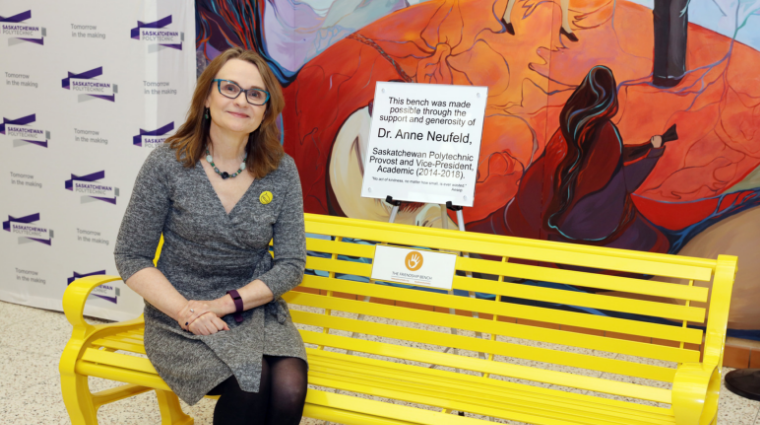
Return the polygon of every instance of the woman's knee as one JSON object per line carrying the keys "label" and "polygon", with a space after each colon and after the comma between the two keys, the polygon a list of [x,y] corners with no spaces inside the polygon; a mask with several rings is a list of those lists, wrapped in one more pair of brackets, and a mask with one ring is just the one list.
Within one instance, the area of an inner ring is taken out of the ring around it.
{"label": "woman's knee", "polygon": [[305,402],[307,388],[305,385],[302,387],[286,387],[279,390],[271,400],[276,408],[280,410],[293,411],[301,411]]}
{"label": "woman's knee", "polygon": [[279,404],[288,405],[293,408],[301,408],[305,400],[307,389],[307,367],[303,360],[296,358],[289,358],[278,361],[272,371],[271,380],[272,402]]}
{"label": "woman's knee", "polygon": [[300,375],[297,376],[289,375],[272,383],[273,394],[276,394],[277,398],[282,400],[286,400],[290,403],[303,404],[306,396],[307,388],[307,379],[306,374]]}

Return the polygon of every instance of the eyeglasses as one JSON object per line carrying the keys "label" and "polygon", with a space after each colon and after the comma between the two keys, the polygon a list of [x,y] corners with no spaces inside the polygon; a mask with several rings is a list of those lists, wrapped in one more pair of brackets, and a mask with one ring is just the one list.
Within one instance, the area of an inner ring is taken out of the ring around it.
{"label": "eyeglasses", "polygon": [[246,90],[242,89],[238,84],[232,81],[223,79],[214,79],[212,81],[217,83],[219,93],[228,98],[235,99],[242,93],[246,93],[246,99],[249,104],[260,106],[266,104],[271,96],[268,91],[256,88],[250,88]]}

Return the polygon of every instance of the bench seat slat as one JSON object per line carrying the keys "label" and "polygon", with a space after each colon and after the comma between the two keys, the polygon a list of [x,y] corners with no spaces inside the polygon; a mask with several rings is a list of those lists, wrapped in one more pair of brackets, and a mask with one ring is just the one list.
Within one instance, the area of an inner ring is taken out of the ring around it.
{"label": "bench seat slat", "polygon": [[490,378],[486,378],[412,365],[394,363],[390,365],[385,361],[313,349],[308,349],[310,368],[337,373],[359,374],[372,379],[381,378],[387,382],[405,387],[409,391],[417,388],[423,393],[438,393],[441,397],[445,393],[454,398],[461,396],[498,402],[502,402],[506,398],[523,402],[580,411],[600,412],[609,416],[638,420],[644,419],[652,423],[671,423],[673,419],[672,410],[663,408],[602,398],[547,388],[522,384]]}
{"label": "bench seat slat", "polygon": [[656,281],[588,273],[577,271],[535,266],[505,262],[505,263],[474,258],[460,257],[457,261],[457,268],[461,270],[533,280],[553,282],[563,284],[645,295],[701,302],[706,302],[709,294],[708,288],[703,287],[680,285]]}
{"label": "bench seat slat", "polygon": [[309,331],[301,330],[304,342],[319,345],[395,358],[410,360],[422,363],[429,363],[436,364],[441,366],[492,374],[538,382],[645,400],[668,404],[671,404],[671,392],[665,389],[603,379],[535,368],[443,353],[409,347],[405,347]]}
{"label": "bench seat slat", "polygon": [[104,339],[99,339],[92,342],[92,346],[99,346],[113,349],[118,350],[125,351],[142,354],[146,354],[143,344],[137,344],[129,343],[107,339],[103,338]]}
{"label": "bench seat slat", "polygon": [[458,237],[452,238],[453,230],[426,229],[416,229],[412,226],[395,225],[392,230],[385,226],[375,226],[359,220],[355,226],[350,223],[340,224],[307,220],[306,232],[311,233],[345,237],[364,240],[381,240],[390,244],[408,245],[411,239],[415,245],[438,249],[450,250],[551,263],[566,264],[594,268],[604,265],[606,269],[640,274],[706,281],[710,281],[715,261],[688,257],[681,258],[653,253],[635,252],[556,242],[532,240],[503,236],[480,234],[470,234],[465,238]]}
{"label": "bench seat slat", "polygon": [[[320,391],[311,391],[307,393],[306,404],[316,404],[321,403],[332,408],[338,408],[386,417],[396,418],[401,413],[398,419],[405,418],[416,424],[428,424],[432,425],[447,424],[478,424],[483,423],[477,419],[442,413],[434,413],[424,410],[428,415],[417,415],[411,416],[412,413],[420,412],[420,409],[372,400],[368,400],[345,395]],[[557,419],[511,411],[509,419],[539,425],[565,425],[580,422],[573,422],[563,419]],[[337,420],[341,423],[348,424],[364,425],[370,422],[357,418],[356,422],[337,417],[310,416],[318,419]],[[612,424],[610,422],[584,421],[585,424],[604,425]],[[339,403],[329,396],[341,396],[346,403]],[[377,405],[376,409],[368,409],[367,403]],[[404,408],[402,413],[396,411],[399,407]],[[675,421],[667,422],[659,422],[672,425]],[[404,416],[407,411],[410,416]],[[328,396],[323,400],[321,396]],[[467,422],[459,422],[464,419]],[[641,422],[650,424],[653,422]],[[365,386],[364,390],[369,391]],[[622,423],[618,421],[613,423]]]}
{"label": "bench seat slat", "polygon": [[371,381],[363,381],[359,378],[337,377],[315,373],[311,381],[313,385],[336,388],[348,391],[402,400],[408,402],[455,410],[503,419],[529,421],[536,424],[569,423],[574,419],[578,420],[582,419],[584,424],[593,425],[644,425],[644,422],[636,421],[635,422],[622,420],[618,418],[609,418],[612,420],[603,420],[590,413],[580,412],[573,414],[566,412],[548,412],[532,407],[533,403],[529,402],[519,405],[512,404],[508,405],[484,402],[476,403],[470,399],[456,400],[444,399],[410,393],[392,386],[383,386]]}
{"label": "bench seat slat", "polygon": [[475,394],[486,399],[497,399],[502,396],[539,402],[549,405],[570,407],[584,410],[608,412],[623,417],[638,419],[645,418],[650,420],[672,422],[674,412],[670,409],[598,397],[500,380],[405,364],[395,363],[390,364],[383,360],[307,348],[309,359],[309,365],[320,366],[334,370],[343,370],[366,374],[370,376],[380,376],[400,382],[424,383],[435,387],[444,388],[454,393],[468,395]]}
{"label": "bench seat slat", "polygon": [[[303,417],[313,418],[328,423],[339,423],[349,425],[417,425],[411,422],[379,416],[366,414],[353,410],[345,410],[337,407],[310,403],[307,394],[307,399],[304,406]],[[311,396],[316,398],[316,395]]]}
{"label": "bench seat slat", "polygon": [[[132,371],[139,371],[141,379],[132,379],[133,383],[144,385],[146,380],[150,381],[161,380],[158,378],[150,379],[150,372],[155,373],[147,359],[140,359],[128,356],[110,353],[107,355],[101,355],[104,353],[89,349],[83,359],[87,362],[93,362],[97,365],[91,365],[85,367],[100,365],[103,369],[101,373],[95,372],[91,369],[87,373],[92,376],[107,375],[102,377],[113,379],[120,373],[114,373],[112,368],[105,367],[105,364],[124,366],[130,367]],[[320,361],[316,359],[327,353],[317,351],[309,348],[309,356],[310,362],[315,359],[315,366],[320,364]],[[484,414],[490,413],[481,410],[477,413]],[[409,400],[420,403],[424,400]],[[622,424],[635,423],[633,422],[619,422]],[[314,384],[320,385],[320,383],[316,382],[310,379]],[[595,423],[603,424],[608,422],[600,422],[594,422]],[[513,414],[512,418],[517,419]],[[93,370],[97,370],[96,366]],[[344,362],[343,365],[348,364]],[[341,387],[347,389],[349,388]]]}
{"label": "bench seat slat", "polygon": [[110,352],[93,348],[88,348],[85,351],[79,363],[90,362],[126,370],[152,374],[157,374],[149,359]]}
{"label": "bench seat slat", "polygon": [[[540,362],[643,378],[666,382],[672,382],[675,375],[674,369],[576,353],[555,351],[550,349],[451,334],[358,320],[299,311],[290,311],[294,321],[322,327],[409,341],[486,353]],[[500,362],[492,362],[492,364],[503,364]]]}
{"label": "bench seat slat", "polygon": [[433,306],[500,315],[507,314],[511,317],[593,329],[696,344],[702,344],[702,330],[694,329],[587,314],[549,309],[544,308],[463,297],[453,297],[449,295],[343,280],[310,275],[305,275],[301,287],[326,290],[373,297],[391,299]]}
{"label": "bench seat slat", "polygon": [[128,344],[134,344],[141,345],[144,343],[143,339],[138,339],[133,337],[132,335],[117,334],[115,335],[107,336],[101,339],[117,342],[120,342]]}
{"label": "bench seat slat", "polygon": [[132,370],[118,368],[108,365],[86,362],[78,362],[76,368],[77,374],[112,380],[125,383],[139,385],[157,389],[171,391],[171,388],[155,373],[149,373]]}
{"label": "bench seat slat", "polygon": [[[315,391],[309,390],[306,397],[305,416],[348,425],[483,425],[481,420],[438,412],[433,412],[412,407],[365,399],[322,391]],[[319,411],[320,405],[328,408]],[[545,425],[560,425],[558,422]]]}
{"label": "bench seat slat", "polygon": [[504,282],[496,282],[482,279],[454,276],[454,288],[470,291],[545,302],[561,304],[656,317],[682,321],[702,323],[705,319],[705,309],[698,307],[689,307],[672,304],[623,298],[612,296],[571,291]]}
{"label": "bench seat slat", "polygon": [[422,310],[345,299],[297,292],[290,292],[283,297],[288,303],[385,318],[443,327],[459,329],[543,342],[655,359],[678,363],[699,362],[699,351],[617,339],[601,336],[577,333],[555,329],[541,328],[508,322],[487,320],[458,315],[444,314]]}
{"label": "bench seat slat", "polygon": [[[316,366],[309,376],[312,385],[334,388],[376,396],[396,399],[409,402],[505,419],[514,419],[516,414],[520,414],[569,421],[581,419],[588,424],[611,425],[644,425],[645,423],[637,419],[579,409],[575,406],[569,407],[545,404],[540,401],[525,399],[513,399],[503,394],[495,399],[487,399],[470,394],[454,394],[423,384],[411,385],[407,382],[400,384],[382,376],[358,374],[349,372],[341,372]],[[654,423],[661,425],[672,424],[671,420],[659,420]],[[653,423],[650,419],[649,424]]]}

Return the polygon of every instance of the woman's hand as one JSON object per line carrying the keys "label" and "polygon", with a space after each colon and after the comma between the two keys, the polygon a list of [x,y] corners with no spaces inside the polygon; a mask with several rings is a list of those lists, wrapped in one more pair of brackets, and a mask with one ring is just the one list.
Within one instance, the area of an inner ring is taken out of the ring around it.
{"label": "woman's hand", "polygon": [[[210,312],[218,318],[222,317],[235,311],[233,302],[229,294],[223,297],[215,300],[191,300],[182,308],[178,314],[178,322],[183,330],[190,330],[189,326],[193,324],[198,318],[205,314]],[[230,305],[232,308],[230,311]]]}
{"label": "woman's hand", "polygon": [[189,324],[188,329],[191,332],[196,335],[211,335],[223,330],[229,330],[228,325],[211,311],[207,311],[206,313],[196,318],[193,322]]}
{"label": "woman's hand", "polygon": [[652,136],[652,137],[650,140],[654,148],[660,148],[662,145],[663,141],[662,136],[658,135],[654,135],[656,136]]}

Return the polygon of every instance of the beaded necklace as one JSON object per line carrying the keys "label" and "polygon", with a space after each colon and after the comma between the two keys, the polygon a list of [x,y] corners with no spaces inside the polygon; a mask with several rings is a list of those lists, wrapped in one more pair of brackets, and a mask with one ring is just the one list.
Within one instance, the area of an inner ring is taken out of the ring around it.
{"label": "beaded necklace", "polygon": [[214,171],[218,174],[224,179],[233,178],[240,174],[246,167],[246,160],[248,155],[247,151],[242,162],[238,170],[232,174],[230,174],[227,172],[221,172],[215,165],[213,158],[210,153],[207,146],[206,151],[207,156],[206,157],[207,162],[213,167]]}

